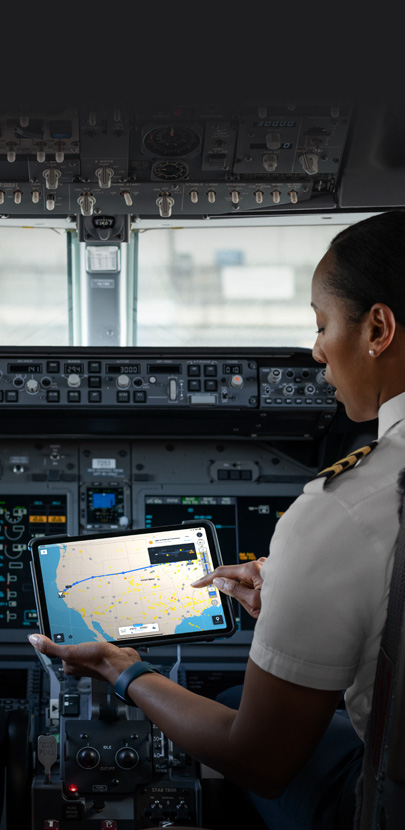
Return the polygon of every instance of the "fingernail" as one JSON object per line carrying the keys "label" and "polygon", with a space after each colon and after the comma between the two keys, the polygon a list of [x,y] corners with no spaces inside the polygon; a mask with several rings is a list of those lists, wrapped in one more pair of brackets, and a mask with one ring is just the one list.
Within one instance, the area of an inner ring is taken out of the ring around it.
{"label": "fingernail", "polygon": [[213,579],[213,583],[216,587],[221,588],[223,587],[225,583],[225,579],[223,578],[217,577]]}
{"label": "fingernail", "polygon": [[38,646],[41,641],[39,636],[35,634],[30,634],[32,635],[28,635],[28,639],[33,646]]}

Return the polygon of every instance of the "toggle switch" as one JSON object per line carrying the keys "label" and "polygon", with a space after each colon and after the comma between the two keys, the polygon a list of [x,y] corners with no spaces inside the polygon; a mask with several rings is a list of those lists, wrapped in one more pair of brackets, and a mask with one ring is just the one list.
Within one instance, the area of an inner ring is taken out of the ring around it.
{"label": "toggle switch", "polygon": [[36,142],[37,149],[37,153],[36,157],[38,163],[42,163],[45,162],[46,156],[45,152],[46,142],[40,141]]}
{"label": "toggle switch", "polygon": [[131,207],[133,204],[133,202],[131,194],[127,191],[121,191],[121,195],[124,199],[126,206]]}
{"label": "toggle switch", "polygon": [[11,163],[13,163],[14,162],[16,158],[16,154],[15,149],[17,145],[17,143],[13,141],[8,141],[10,142],[6,142],[7,152],[7,161]]}
{"label": "toggle switch", "polygon": [[113,168],[103,166],[105,167],[100,167],[96,169],[95,174],[98,180],[99,187],[103,189],[107,189],[111,187],[112,179],[114,172]]}
{"label": "toggle switch", "polygon": [[170,218],[174,204],[174,200],[169,193],[165,192],[160,194],[158,198],[156,199],[156,203],[159,209],[160,216],[163,218]]}
{"label": "toggle switch", "polygon": [[89,216],[93,215],[94,205],[96,201],[95,197],[90,193],[86,192],[81,194],[77,201],[80,206],[82,216]]}
{"label": "toggle switch", "polygon": [[42,172],[46,182],[46,186],[48,190],[57,190],[58,186],[59,179],[61,175],[61,171],[56,168],[48,168]]}
{"label": "toggle switch", "polygon": [[55,143],[55,158],[56,162],[61,163],[63,163],[64,159],[64,151],[65,143],[61,141],[59,141]]}

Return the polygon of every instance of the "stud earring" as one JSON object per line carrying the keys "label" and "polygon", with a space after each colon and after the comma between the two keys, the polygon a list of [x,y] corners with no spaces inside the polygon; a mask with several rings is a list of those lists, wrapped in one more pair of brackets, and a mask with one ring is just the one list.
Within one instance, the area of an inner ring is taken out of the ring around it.
{"label": "stud earring", "polygon": [[369,354],[370,356],[374,356],[374,350],[369,350]]}

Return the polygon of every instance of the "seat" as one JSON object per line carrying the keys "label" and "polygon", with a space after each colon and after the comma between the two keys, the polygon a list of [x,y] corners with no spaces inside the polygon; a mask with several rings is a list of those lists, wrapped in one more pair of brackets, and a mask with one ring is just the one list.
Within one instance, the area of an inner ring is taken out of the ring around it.
{"label": "seat", "polygon": [[356,830],[402,830],[405,826],[405,508],[405,469],[399,476],[399,486],[402,496],[401,523],[397,541],[386,620],[380,647],[374,686],[372,707],[366,731],[363,768],[358,787],[358,801],[354,826]]}

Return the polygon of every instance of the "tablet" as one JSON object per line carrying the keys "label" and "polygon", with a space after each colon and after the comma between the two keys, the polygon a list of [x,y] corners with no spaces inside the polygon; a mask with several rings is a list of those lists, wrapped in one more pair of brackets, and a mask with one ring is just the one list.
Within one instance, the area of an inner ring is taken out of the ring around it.
{"label": "tablet", "polygon": [[109,641],[119,645],[135,646],[206,640],[233,635],[235,624],[231,600],[212,585],[199,589],[191,588],[192,583],[222,563],[215,526],[208,519],[199,522],[114,533],[102,533],[85,536],[50,536],[35,538],[29,544],[32,556],[31,566],[40,627],[40,631],[57,643],[72,644],[93,641]]}

